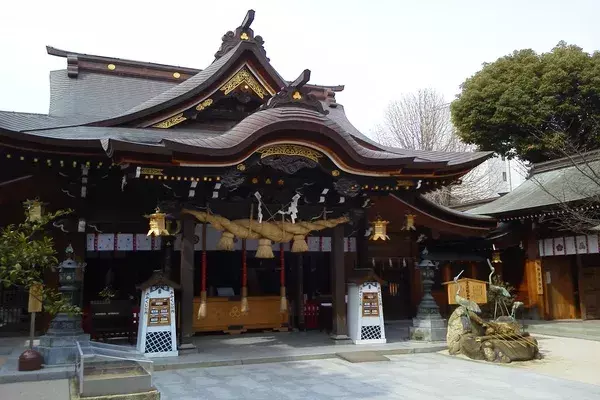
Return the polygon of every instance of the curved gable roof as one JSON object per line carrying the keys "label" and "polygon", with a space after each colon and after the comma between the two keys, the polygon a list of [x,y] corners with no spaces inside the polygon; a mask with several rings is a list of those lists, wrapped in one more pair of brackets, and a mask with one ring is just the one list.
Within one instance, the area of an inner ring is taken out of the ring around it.
{"label": "curved gable roof", "polygon": [[105,126],[112,126],[125,123],[137,119],[148,116],[155,112],[160,111],[191,99],[196,96],[223,77],[240,59],[244,52],[251,52],[256,58],[262,67],[278,85],[278,89],[282,88],[286,83],[270,64],[263,53],[256,44],[250,41],[242,41],[224,55],[216,60],[205,69],[185,81],[114,117],[102,121],[98,121],[94,124]]}

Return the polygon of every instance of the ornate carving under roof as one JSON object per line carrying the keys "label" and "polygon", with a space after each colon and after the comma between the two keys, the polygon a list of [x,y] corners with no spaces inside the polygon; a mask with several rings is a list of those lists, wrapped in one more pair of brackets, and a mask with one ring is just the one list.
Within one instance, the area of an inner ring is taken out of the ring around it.
{"label": "ornate carving under roof", "polygon": [[215,59],[218,59],[234,48],[237,44],[243,41],[253,42],[257,44],[259,48],[266,57],[266,52],[264,48],[264,39],[260,36],[254,36],[254,32],[250,27],[254,19],[255,14],[255,10],[249,10],[246,15],[242,23],[235,31],[228,31],[222,38],[222,43],[219,49],[215,54]]}
{"label": "ornate carving under roof", "polygon": [[265,104],[260,108],[263,109],[275,108],[289,106],[299,107],[311,110],[316,111],[322,114],[326,115],[330,112],[324,109],[322,102],[314,95],[310,93],[310,89],[305,87],[305,84],[310,80],[311,70],[305,69],[298,78],[280,91]]}

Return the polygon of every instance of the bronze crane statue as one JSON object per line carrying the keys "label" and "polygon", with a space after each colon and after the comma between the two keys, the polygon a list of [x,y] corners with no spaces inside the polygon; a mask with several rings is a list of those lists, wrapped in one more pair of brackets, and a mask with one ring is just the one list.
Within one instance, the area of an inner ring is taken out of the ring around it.
{"label": "bronze crane statue", "polygon": [[[487,259],[487,262],[491,271],[489,275],[489,290],[497,295],[495,297],[494,320],[497,316],[497,311],[499,307],[502,315],[505,311],[507,316],[510,316],[506,303],[500,299],[500,296],[509,299],[511,298],[511,296],[507,289],[503,287],[492,284],[492,277],[495,272],[495,268],[492,265],[489,259]],[[504,306],[504,310],[502,309]]]}
{"label": "bronze crane statue", "polygon": [[516,320],[516,310],[524,305],[524,303],[519,301],[514,301],[516,302],[513,302],[512,308],[510,316],[515,320]]}
{"label": "bronze crane statue", "polygon": [[481,313],[481,310],[478,304],[461,296],[460,295],[461,287],[459,283],[458,285],[458,280],[464,271],[463,269],[457,276],[455,276],[453,280],[458,287],[455,296],[455,302],[461,306],[465,311],[465,315],[468,327],[470,324],[470,320],[469,311],[473,312],[477,314]]}

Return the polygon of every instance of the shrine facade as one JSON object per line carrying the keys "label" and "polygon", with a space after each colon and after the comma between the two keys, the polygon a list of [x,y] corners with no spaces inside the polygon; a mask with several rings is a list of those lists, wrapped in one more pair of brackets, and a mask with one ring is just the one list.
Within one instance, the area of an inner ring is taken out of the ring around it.
{"label": "shrine facade", "polygon": [[[456,182],[492,154],[485,152],[454,153],[390,148],[373,141],[353,126],[335,97],[345,89],[342,85],[310,84],[310,70],[303,70],[295,80],[286,80],[275,70],[266,52],[263,39],[250,29],[255,14],[250,10],[239,27],[223,36],[213,62],[203,70],[78,53],[47,47],[48,55],[66,58],[66,69],[50,72],[50,105],[48,115],[0,111],[0,225],[22,221],[22,201],[39,198],[50,209],[70,209],[74,212],[50,226],[58,250],[69,244],[86,263],[83,303],[85,311],[109,292],[113,301],[136,303],[136,286],[150,278],[154,270],[161,270],[182,287],[178,295],[178,325],[183,345],[196,332],[302,328],[316,323],[331,331],[334,336],[346,336],[346,284],[354,279],[380,279],[384,288],[383,307],[387,319],[414,318],[423,297],[421,274],[416,265],[424,258],[437,256],[444,269],[436,272],[433,295],[444,312],[448,304],[441,283],[462,268],[475,276],[491,247],[483,238],[497,225],[494,218],[460,213],[431,203],[423,195]],[[431,249],[450,248],[467,240],[478,244],[480,256],[436,252]],[[321,310],[318,322],[310,312],[311,304]]]}

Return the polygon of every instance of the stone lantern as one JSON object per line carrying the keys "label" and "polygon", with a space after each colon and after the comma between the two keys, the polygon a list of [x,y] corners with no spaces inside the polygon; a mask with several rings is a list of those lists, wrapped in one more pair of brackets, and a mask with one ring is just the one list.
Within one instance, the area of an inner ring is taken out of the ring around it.
{"label": "stone lantern", "polygon": [[[38,349],[43,356],[46,365],[53,365],[75,363],[77,352],[76,341],[83,343],[89,342],[90,336],[84,333],[81,326],[81,315],[71,315],[67,313],[59,312],[54,317],[46,334],[40,338],[40,345]],[[82,299],[82,288],[85,263],[79,263],[74,260],[73,248],[69,245],[66,250],[66,257],[64,261],[60,263],[58,267],[59,283],[59,291],[72,305],[81,307]]]}
{"label": "stone lantern", "polygon": [[432,295],[432,287],[434,283],[435,271],[438,265],[429,259],[422,259],[417,266],[421,273],[423,289],[423,296],[418,308],[417,316],[413,320],[413,325],[410,329],[410,338],[413,340],[438,341],[442,341],[446,339],[446,321],[440,316],[439,308]]}

